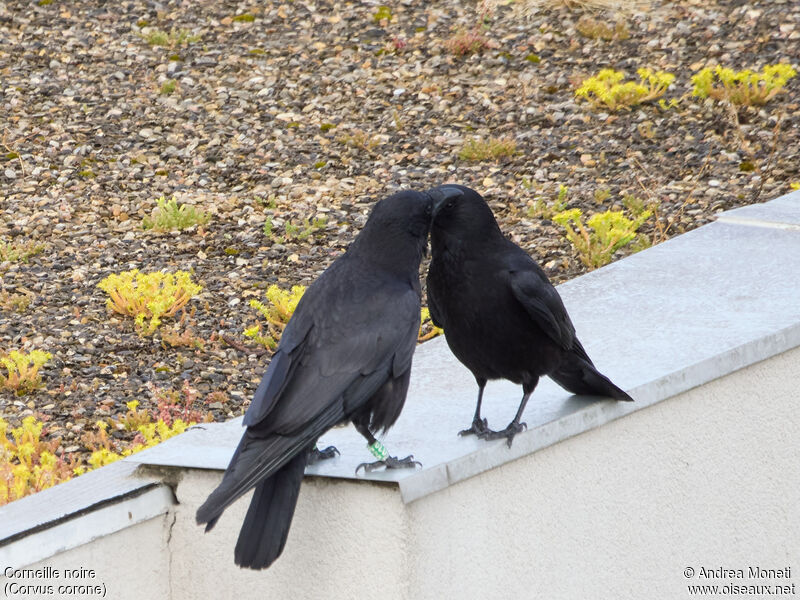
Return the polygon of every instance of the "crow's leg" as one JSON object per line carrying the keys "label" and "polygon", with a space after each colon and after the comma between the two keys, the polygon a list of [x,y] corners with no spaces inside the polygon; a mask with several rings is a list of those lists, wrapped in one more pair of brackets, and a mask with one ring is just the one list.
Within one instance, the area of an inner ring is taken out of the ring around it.
{"label": "crow's leg", "polygon": [[423,465],[419,462],[414,460],[413,454],[401,459],[391,456],[383,445],[376,439],[365,425],[353,422],[356,429],[366,438],[369,450],[378,460],[371,463],[362,463],[357,466],[356,473],[363,468],[367,473],[383,467],[387,469],[408,468],[412,468]]}
{"label": "crow's leg", "polygon": [[480,417],[481,410],[482,398],[487,379],[476,376],[476,381],[479,387],[479,391],[476,408],[473,420],[470,428],[460,431],[459,434],[461,436],[473,434],[480,436],[491,431],[488,427],[487,420]]}
{"label": "crow's leg", "polygon": [[340,454],[337,448],[333,446],[329,446],[321,450],[316,447],[316,442],[312,447],[309,453],[307,464],[311,465],[323,460],[332,458]]}
{"label": "crow's leg", "polygon": [[493,431],[489,430],[487,433],[478,435],[483,439],[490,440],[496,439],[506,438],[508,447],[511,447],[515,435],[527,428],[526,423],[520,421],[523,412],[529,398],[533,392],[538,382],[538,376],[531,381],[527,381],[523,382],[523,396],[516,414],[511,423],[503,431]]}

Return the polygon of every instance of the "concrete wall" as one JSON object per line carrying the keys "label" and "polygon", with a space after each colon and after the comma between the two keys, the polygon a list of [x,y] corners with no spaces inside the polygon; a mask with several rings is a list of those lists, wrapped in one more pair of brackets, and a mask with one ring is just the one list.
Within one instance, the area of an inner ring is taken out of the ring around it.
{"label": "concrete wall", "polygon": [[[97,539],[34,564],[25,566],[24,569],[45,569],[58,570],[59,578],[33,577],[0,577],[0,588],[4,589],[6,598],[42,598],[67,599],[101,597],[117,600],[154,600],[170,598],[170,572],[171,560],[168,542],[173,515],[165,514]],[[19,594],[13,585],[53,585],[54,593],[41,593]],[[101,586],[105,593],[86,590],[60,594],[57,588],[62,585]],[[75,578],[65,578],[64,570],[81,571]],[[73,526],[81,527],[80,519]]]}
{"label": "concrete wall", "polygon": [[247,495],[226,511],[214,529],[206,534],[195,523],[194,512],[221,480],[220,472],[191,470],[186,473],[177,488],[176,520],[170,545],[173,555],[173,600],[187,600],[207,597],[232,598],[353,599],[379,597],[383,600],[408,597],[404,591],[409,586],[407,513],[396,486],[354,482],[318,477],[304,479],[288,542],[282,556],[268,570],[258,572],[236,567],[233,561],[234,546],[252,494]]}

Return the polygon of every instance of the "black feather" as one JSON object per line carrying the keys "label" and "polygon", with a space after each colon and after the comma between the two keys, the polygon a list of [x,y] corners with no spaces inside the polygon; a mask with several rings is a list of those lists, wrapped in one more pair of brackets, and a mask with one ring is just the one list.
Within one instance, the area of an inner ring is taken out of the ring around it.
{"label": "black feather", "polygon": [[211,530],[225,508],[250,489],[257,487],[238,541],[235,556],[237,564],[257,569],[270,565],[283,549],[297,498],[307,453],[320,435],[339,422],[357,419],[359,424],[369,423],[372,431],[389,428],[399,415],[404,403],[420,319],[419,267],[430,225],[433,199],[428,195],[410,191],[400,193],[378,202],[364,227],[345,254],[336,260],[305,292],[284,331],[279,346],[243,420],[247,428],[220,483],[197,512],[196,521]]}
{"label": "black feather", "polygon": [[571,320],[558,293],[542,270],[529,255],[503,235],[487,203],[477,192],[463,186],[447,185],[462,191],[462,196],[437,207],[431,233],[432,259],[427,279],[427,293],[435,322],[443,327],[448,345],[459,360],[469,368],[482,388],[486,380],[504,378],[524,386],[525,392],[520,412],[541,375],[548,375],[570,392],[631,400],[630,396],[597,371],[577,337]]}

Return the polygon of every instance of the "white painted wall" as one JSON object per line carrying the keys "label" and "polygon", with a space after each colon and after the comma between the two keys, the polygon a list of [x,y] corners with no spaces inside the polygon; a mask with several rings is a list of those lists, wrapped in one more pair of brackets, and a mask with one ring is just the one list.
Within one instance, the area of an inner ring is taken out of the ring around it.
{"label": "white painted wall", "polygon": [[744,568],[753,564],[772,569],[794,566],[796,588],[800,588],[800,453],[796,436],[800,430],[800,349],[795,349],[553,446],[415,502],[408,507],[411,552],[409,598],[547,598],[672,599],[688,596],[687,583],[716,583],[683,576],[685,567]]}
{"label": "white painted wall", "polygon": [[331,600],[338,598],[391,600],[407,597],[405,591],[409,585],[407,513],[396,486],[320,478],[306,478],[302,487],[288,542],[281,557],[268,570],[258,572],[236,567],[233,562],[234,546],[252,494],[247,495],[226,511],[214,529],[206,535],[195,523],[194,515],[197,508],[220,481],[221,475],[218,471],[195,471],[188,471],[178,486],[177,495],[179,502],[171,546],[173,553],[173,573],[192,573],[175,586],[173,600],[186,600],[209,597],[320,599]]}
{"label": "white painted wall", "polygon": [[800,379],[800,347],[405,505],[396,486],[327,478],[306,478],[285,553],[267,572],[244,571],[233,565],[233,549],[249,498],[238,501],[208,535],[194,524],[194,511],[222,477],[219,471],[186,470],[176,489],[178,504],[167,514],[55,556],[39,565],[93,567],[116,599],[276,598],[413,600],[430,598],[671,599],[688,596],[687,583],[727,583],[684,578],[684,568],[792,568],[796,587],[800,585],[800,455],[796,437],[800,427],[797,384]]}
{"label": "white painted wall", "polygon": [[[30,585],[53,585],[55,593],[16,594],[13,587],[4,598],[47,599],[106,598],[116,600],[157,600],[170,598],[170,553],[168,549],[168,541],[173,515],[168,513],[96,539],[91,542],[63,552],[24,568],[33,570],[46,568],[57,569],[61,575],[58,579],[28,578],[7,578],[0,576],[0,589],[11,583]],[[104,596],[86,592],[78,593],[58,594],[58,585],[74,585],[104,585],[106,590]],[[85,576],[70,580],[64,578],[64,569],[75,570],[94,570],[94,577]],[[81,527],[81,518],[73,521],[73,527]]]}

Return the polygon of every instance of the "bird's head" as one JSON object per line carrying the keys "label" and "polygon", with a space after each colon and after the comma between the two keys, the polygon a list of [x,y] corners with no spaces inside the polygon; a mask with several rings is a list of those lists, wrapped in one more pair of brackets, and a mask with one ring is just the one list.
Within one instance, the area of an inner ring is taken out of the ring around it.
{"label": "bird's head", "polygon": [[427,193],[406,190],[394,194],[376,203],[364,227],[351,246],[353,251],[369,255],[371,260],[381,262],[403,263],[416,261],[416,268],[427,247],[427,240],[433,213],[434,199]]}
{"label": "bird's head", "polygon": [[433,219],[431,236],[433,245],[438,240],[449,237],[466,240],[481,239],[492,234],[495,230],[500,231],[490,207],[479,193],[472,189],[464,186],[453,184],[446,184],[427,191],[434,198]]}
{"label": "bird's head", "polygon": [[382,235],[410,236],[415,239],[426,239],[429,231],[433,212],[434,200],[429,194],[417,192],[412,190],[403,190],[379,201],[375,205],[364,228],[374,229]]}

